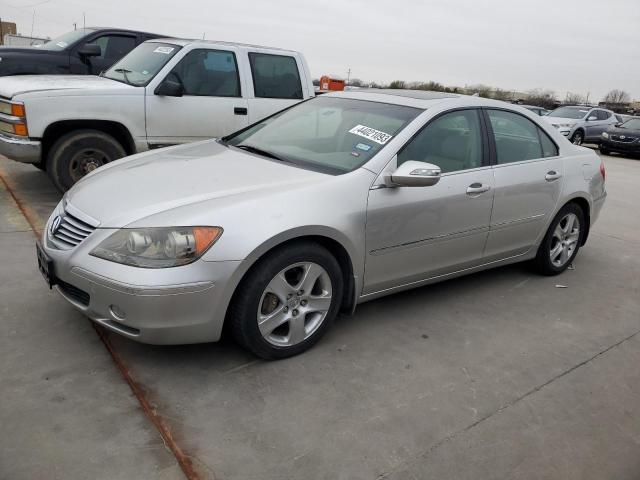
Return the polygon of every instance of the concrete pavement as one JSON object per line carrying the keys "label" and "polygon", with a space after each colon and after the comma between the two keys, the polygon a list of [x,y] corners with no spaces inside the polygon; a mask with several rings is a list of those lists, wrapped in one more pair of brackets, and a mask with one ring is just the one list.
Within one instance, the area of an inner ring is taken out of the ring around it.
{"label": "concrete pavement", "polygon": [[[608,202],[587,246],[581,250],[571,270],[558,277],[538,277],[519,264],[399,294],[362,305],[354,317],[343,317],[314,349],[295,358],[277,362],[260,362],[229,342],[178,347],[152,347],[109,336],[116,350],[168,425],[175,440],[191,458],[200,478],[243,479],[483,478],[634,479],[640,478],[640,268],[639,161],[607,156]],[[2,196],[0,214],[9,209],[15,231],[0,233],[1,282],[2,320],[8,334],[2,337],[2,385],[11,385],[7,399],[0,402],[0,420],[13,434],[0,440],[0,472],[10,478],[34,478],[48,466],[57,465],[59,478],[173,478],[181,473],[115,368],[88,322],[63,301],[47,291],[33,263],[33,238]],[[0,159],[0,167],[33,224],[41,221],[58,199],[42,172]],[[64,372],[54,383],[46,379],[48,371]],[[66,398],[56,404],[54,395]]]}

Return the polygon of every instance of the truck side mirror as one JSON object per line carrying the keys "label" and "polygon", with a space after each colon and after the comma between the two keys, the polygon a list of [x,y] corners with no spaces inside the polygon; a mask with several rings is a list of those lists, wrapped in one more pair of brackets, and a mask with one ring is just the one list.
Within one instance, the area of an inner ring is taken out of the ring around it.
{"label": "truck side mirror", "polygon": [[166,78],[155,88],[154,93],[155,95],[164,96],[168,96],[179,97],[183,96],[184,91],[184,87],[180,82]]}
{"label": "truck side mirror", "polygon": [[100,46],[96,44],[87,43],[78,50],[78,54],[85,57],[90,57],[99,56],[102,54],[102,50]]}

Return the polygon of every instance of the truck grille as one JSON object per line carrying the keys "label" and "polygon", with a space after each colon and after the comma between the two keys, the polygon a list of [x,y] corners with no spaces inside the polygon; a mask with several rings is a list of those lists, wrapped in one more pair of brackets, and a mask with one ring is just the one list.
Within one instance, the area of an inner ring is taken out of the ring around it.
{"label": "truck grille", "polygon": [[631,143],[635,141],[637,139],[634,137],[624,136],[624,138],[620,138],[622,137],[618,135],[611,135],[611,140],[622,143]]}
{"label": "truck grille", "polygon": [[50,225],[50,237],[52,242],[60,249],[67,250],[73,248],[79,244],[92,233],[96,227],[84,221],[73,215],[66,209],[64,213],[54,218]]}

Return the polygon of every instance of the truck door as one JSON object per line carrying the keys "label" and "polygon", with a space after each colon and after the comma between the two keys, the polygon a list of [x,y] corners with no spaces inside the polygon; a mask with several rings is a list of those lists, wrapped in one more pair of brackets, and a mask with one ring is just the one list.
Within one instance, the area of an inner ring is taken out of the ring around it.
{"label": "truck door", "polygon": [[146,121],[148,142],[152,145],[165,145],[189,142],[224,136],[248,125],[247,99],[243,97],[237,60],[235,51],[203,48],[190,50],[164,78],[179,83],[183,86],[183,95],[179,97],[156,95],[154,86],[148,86],[146,92]]}
{"label": "truck door", "polygon": [[265,117],[299,102],[310,94],[302,89],[306,83],[301,81],[302,66],[294,56],[250,51],[248,55],[250,70],[252,81],[248,82],[253,90],[248,100],[249,110],[249,123],[254,123]]}

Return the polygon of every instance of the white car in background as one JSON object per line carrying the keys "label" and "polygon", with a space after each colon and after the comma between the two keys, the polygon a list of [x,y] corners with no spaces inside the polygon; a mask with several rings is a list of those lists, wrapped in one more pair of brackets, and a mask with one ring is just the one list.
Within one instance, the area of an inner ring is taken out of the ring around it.
{"label": "white car in background", "polygon": [[556,109],[542,117],[560,131],[559,132],[570,140],[574,145],[581,145],[584,143],[599,143],[602,133],[611,126],[619,122],[615,115],[612,111],[601,108],[594,108],[587,106],[564,106]]}
{"label": "white car in background", "polygon": [[154,148],[224,136],[305,99],[315,96],[309,70],[302,54],[294,51],[233,43],[196,40],[158,39],[142,43],[100,76],[43,75],[33,76],[13,76],[0,78],[0,153],[14,160],[33,163],[46,170],[57,187],[64,192],[87,173],[115,159]]}

